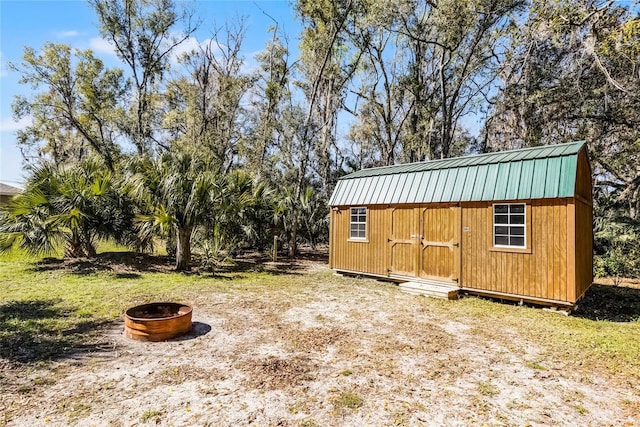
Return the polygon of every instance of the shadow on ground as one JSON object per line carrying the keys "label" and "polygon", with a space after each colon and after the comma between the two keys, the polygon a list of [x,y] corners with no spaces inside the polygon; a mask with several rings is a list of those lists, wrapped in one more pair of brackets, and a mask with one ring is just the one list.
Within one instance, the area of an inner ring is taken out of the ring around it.
{"label": "shadow on ground", "polygon": [[[38,262],[32,267],[30,271],[39,272],[61,270],[77,275],[87,275],[102,272],[114,272],[117,278],[126,279],[138,279],[142,277],[140,273],[151,272],[161,272],[165,273],[174,272],[174,261],[172,257],[130,252],[106,252],[99,254],[92,258],[70,259],[46,258]],[[251,252],[243,254],[228,262],[216,267],[214,271],[200,268],[201,260],[196,254],[192,257],[192,270],[180,274],[202,274],[225,278],[224,274],[232,274],[252,272],[264,272],[275,275],[286,274],[298,274],[308,268],[310,263],[328,263],[328,255],[327,251],[303,251],[295,258],[289,258],[284,254],[280,254],[276,262],[272,261],[271,256],[257,252]]]}
{"label": "shadow on ground", "polygon": [[95,351],[99,351],[101,345],[90,341],[97,333],[112,322],[91,320],[83,321],[71,320],[70,312],[56,306],[61,300],[47,300],[45,301],[29,301],[25,302],[11,301],[0,304],[0,358],[24,363],[29,362],[58,359]]}
{"label": "shadow on ground", "polygon": [[618,322],[630,322],[640,320],[640,289],[634,287],[593,284],[582,299],[577,304],[577,308],[574,312],[574,316],[594,320],[604,320]]}
{"label": "shadow on ground", "polygon": [[192,329],[184,335],[181,336],[174,339],[176,341],[180,341],[191,340],[205,335],[209,333],[213,328],[208,324],[201,322],[194,321],[192,324]]}
{"label": "shadow on ground", "polygon": [[248,272],[255,271],[260,272],[264,272],[275,275],[284,275],[299,274],[308,269],[310,264],[328,264],[328,251],[324,250],[301,250],[295,258],[288,257],[287,253],[279,253],[276,261],[273,261],[272,256],[268,254],[253,252],[241,255],[234,259],[232,264],[223,266],[218,270],[223,273]]}
{"label": "shadow on ground", "polygon": [[154,255],[132,252],[106,252],[99,254],[92,258],[67,259],[47,258],[37,262],[31,270],[37,272],[59,270],[66,270],[72,274],[81,275],[85,275],[107,271],[112,271],[122,278],[139,278],[141,272],[167,272],[173,270],[173,261],[167,256]]}

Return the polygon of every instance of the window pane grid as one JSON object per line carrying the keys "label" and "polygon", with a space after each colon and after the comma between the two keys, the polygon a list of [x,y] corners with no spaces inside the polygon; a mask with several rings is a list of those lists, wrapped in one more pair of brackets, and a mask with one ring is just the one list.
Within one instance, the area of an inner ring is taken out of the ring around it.
{"label": "window pane grid", "polygon": [[366,231],[367,209],[366,207],[361,207],[357,208],[350,208],[350,238],[355,239],[366,239]]}
{"label": "window pane grid", "polygon": [[525,204],[501,204],[499,205],[494,205],[494,225],[494,246],[513,247],[523,248],[526,247],[525,236]]}

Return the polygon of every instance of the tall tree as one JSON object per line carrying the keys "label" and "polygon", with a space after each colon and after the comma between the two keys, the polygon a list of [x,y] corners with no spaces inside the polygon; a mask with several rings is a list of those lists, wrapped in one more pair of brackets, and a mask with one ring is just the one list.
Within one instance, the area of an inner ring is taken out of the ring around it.
{"label": "tall tree", "polygon": [[203,150],[212,156],[214,170],[220,174],[229,171],[235,160],[244,129],[242,124],[244,112],[242,101],[252,83],[252,78],[242,71],[243,59],[240,53],[245,32],[244,24],[242,20],[234,27],[228,25],[223,29],[216,30],[210,39],[188,52],[180,59],[186,74],[169,82],[167,90],[166,114],[163,126],[171,132],[173,143],[179,144],[184,150],[187,146],[195,150]]}
{"label": "tall tree", "polygon": [[[498,89],[495,84],[499,66],[504,59],[503,45],[516,16],[524,4],[524,0],[502,0],[498,1],[476,0],[443,0],[436,3],[426,2],[410,2],[409,14],[399,13],[398,31],[409,39],[409,46],[413,51],[413,78],[409,81],[414,87],[413,91],[418,108],[411,122],[413,131],[421,131],[420,137],[431,144],[427,151],[430,158],[449,157],[454,149],[461,130],[461,119],[468,114],[479,112],[479,105],[486,103],[492,92]],[[436,94],[434,111],[430,98],[429,91],[425,92],[426,87]],[[425,72],[426,78],[415,78]],[[431,135],[435,128],[436,136]]]}
{"label": "tall tree", "polygon": [[282,111],[280,131],[282,135],[278,138],[279,166],[283,169],[280,183],[280,190],[281,201],[288,211],[286,217],[289,221],[289,226],[286,230],[289,237],[289,256],[293,257],[297,256],[298,232],[302,223],[303,208],[301,199],[306,188],[310,181],[313,148],[316,142],[318,126],[312,121],[300,121],[300,117],[304,114],[304,107],[291,101]]}
{"label": "tall tree", "polygon": [[286,36],[280,32],[280,26],[276,25],[270,28],[271,37],[267,43],[264,50],[256,55],[259,66],[258,76],[249,97],[252,114],[248,117],[249,122],[248,133],[242,144],[241,153],[248,168],[254,171],[263,180],[271,184],[275,184],[277,172],[275,165],[278,161],[275,149],[278,145],[282,132],[281,122],[282,112],[291,95],[290,84],[292,79],[293,67]]}
{"label": "tall tree", "polygon": [[[365,51],[364,63],[360,75],[360,87],[353,91],[361,103],[355,111],[357,118],[351,129],[350,138],[358,143],[375,149],[377,153],[371,156],[376,165],[390,165],[395,164],[402,149],[402,137],[406,121],[413,106],[407,95],[400,83],[407,73],[405,67],[400,59],[402,54],[400,51],[390,52],[390,46],[395,45],[396,37],[390,32],[380,29],[372,29],[367,31],[366,40],[360,47]],[[369,164],[360,166],[373,166]]]}
{"label": "tall tree", "polygon": [[512,145],[523,146],[547,144],[565,140],[585,139],[589,141],[595,169],[596,185],[604,187],[597,194],[611,194],[625,203],[631,219],[640,220],[640,131],[640,21],[629,9],[612,2],[572,0],[565,2],[536,1],[532,5],[525,25],[521,27],[509,51],[511,59],[504,73],[505,87],[497,98],[492,120],[487,128],[491,149]]}
{"label": "tall tree", "polygon": [[190,11],[180,8],[171,0],[89,0],[98,17],[101,35],[113,45],[119,58],[128,66],[133,84],[134,92],[131,97],[131,108],[128,115],[123,116],[120,124],[137,148],[139,154],[149,153],[152,148],[161,147],[167,149],[168,145],[156,131],[161,119],[158,114],[157,94],[170,63],[170,57],[177,47],[191,36],[197,28]]}
{"label": "tall tree", "polygon": [[10,64],[11,68],[21,74],[20,83],[29,84],[34,88],[44,90],[29,97],[17,96],[13,104],[14,116],[19,119],[30,116],[34,119],[31,124],[18,132],[18,143],[26,147],[35,147],[40,154],[50,154],[54,162],[60,163],[66,160],[77,161],[93,152],[102,158],[109,169],[114,171],[114,162],[120,150],[115,141],[116,131],[113,121],[126,88],[121,69],[105,69],[102,61],[95,57],[90,50],[82,51],[73,49],[66,45],[47,43],[39,54],[32,48],[26,46],[22,64]]}
{"label": "tall tree", "polygon": [[322,183],[322,191],[327,198],[334,185],[333,171],[335,167],[335,158],[339,153],[337,145],[337,129],[339,113],[342,109],[347,93],[347,86],[354,76],[362,55],[363,51],[351,51],[348,41],[349,35],[355,28],[355,23],[360,16],[360,4],[357,0],[321,1],[298,0],[295,5],[296,10],[305,26],[302,32],[300,46],[300,68],[303,77],[299,84],[303,88],[308,102],[307,121],[313,118],[320,128],[314,152],[317,163],[317,171]]}
{"label": "tall tree", "polygon": [[254,152],[247,156],[248,164],[254,167],[271,187],[280,189],[276,198],[275,214],[276,220],[287,237],[290,256],[296,256],[299,231],[303,224],[302,213],[304,209],[301,199],[306,188],[313,178],[314,149],[317,145],[320,126],[308,106],[308,93],[303,88],[302,93],[294,91],[299,81],[294,79],[294,66],[290,63],[288,47],[279,34],[277,26],[272,29],[272,38],[266,47],[265,51],[258,55],[263,77],[258,79],[252,104],[254,114],[251,135],[247,143],[254,144],[255,150],[250,144],[245,147],[245,153]]}

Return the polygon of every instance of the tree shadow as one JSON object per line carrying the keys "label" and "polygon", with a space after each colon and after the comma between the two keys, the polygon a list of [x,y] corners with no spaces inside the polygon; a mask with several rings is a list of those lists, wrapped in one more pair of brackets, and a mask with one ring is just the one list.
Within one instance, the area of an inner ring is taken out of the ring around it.
{"label": "tree shadow", "polygon": [[115,276],[116,278],[123,279],[138,279],[142,277],[143,276],[139,273],[116,273]]}
{"label": "tree shadow", "polygon": [[222,266],[216,270],[216,277],[218,274],[245,273],[266,273],[272,275],[299,275],[306,268],[294,260],[286,260],[275,262],[269,261],[265,256],[261,259],[256,261],[249,261],[245,259],[235,259],[232,264]]}
{"label": "tree shadow", "polygon": [[315,251],[309,249],[307,250],[301,250],[296,257],[290,257],[284,252],[279,253],[276,261],[273,261],[271,254],[254,252],[250,252],[234,258],[232,264],[222,266],[217,271],[230,273],[245,272],[262,272],[273,275],[299,275],[306,271],[311,263],[321,263],[328,264],[328,251],[319,250]]}
{"label": "tree shadow", "polygon": [[81,353],[91,352],[99,349],[98,345],[89,342],[92,336],[111,322],[107,321],[84,320],[78,322],[70,319],[71,312],[56,306],[62,300],[10,301],[0,305],[0,357],[13,361],[24,363],[65,358]]}
{"label": "tree shadow", "polygon": [[[133,252],[106,252],[99,254],[92,258],[69,259],[45,258],[35,263],[29,270],[35,272],[57,271],[62,270],[75,275],[88,275],[103,272],[114,272],[117,278],[128,279],[140,279],[141,273],[150,272],[157,272],[168,273],[175,272],[173,257]],[[235,258],[230,262],[217,266],[213,272],[198,266],[201,260],[199,256],[194,254],[192,260],[193,270],[179,273],[197,275],[203,274],[218,277],[230,274],[257,272],[263,272],[274,275],[285,275],[300,274],[306,270],[310,263],[328,263],[328,255],[327,251],[316,251],[306,250],[300,252],[296,258],[290,258],[284,253],[279,254],[277,262],[272,261],[271,255],[258,252],[249,252]]]}
{"label": "tree shadow", "polygon": [[626,286],[617,286],[598,284],[593,284],[589,289],[581,300],[577,302],[577,307],[573,314],[577,317],[593,320],[603,320],[617,322],[629,322],[640,320],[640,289]]}
{"label": "tree shadow", "polygon": [[105,252],[99,254],[92,258],[66,259],[46,258],[38,262],[30,270],[34,272],[38,272],[60,270],[65,270],[76,275],[87,275],[107,271],[113,271],[122,278],[139,278],[141,272],[168,272],[173,270],[173,260],[167,256],[156,255],[133,252]]}

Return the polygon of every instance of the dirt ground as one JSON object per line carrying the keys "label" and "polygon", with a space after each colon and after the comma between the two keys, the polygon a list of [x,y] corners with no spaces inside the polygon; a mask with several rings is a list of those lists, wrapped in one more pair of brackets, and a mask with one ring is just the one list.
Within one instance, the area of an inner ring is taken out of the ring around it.
{"label": "dirt ground", "polygon": [[565,370],[561,361],[540,360],[539,350],[514,332],[493,325],[497,333],[480,333],[474,319],[437,316],[428,307],[440,307],[457,302],[439,301],[424,303],[424,298],[406,294],[392,285],[364,279],[335,278],[319,263],[309,263],[304,274],[308,285],[295,294],[276,289],[258,292],[247,289],[230,288],[228,292],[193,296],[194,330],[181,340],[158,343],[128,341],[123,335],[123,322],[117,323],[97,337],[93,352],[17,370],[16,366],[1,366],[6,377],[12,375],[13,386],[0,396],[0,424],[11,426],[71,425],[84,426],[232,426],[245,425],[274,426],[515,425],[628,426],[639,425],[640,391],[638,384],[613,383],[600,375]]}

